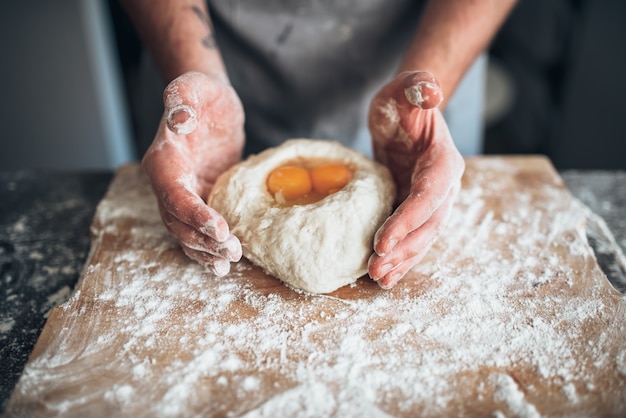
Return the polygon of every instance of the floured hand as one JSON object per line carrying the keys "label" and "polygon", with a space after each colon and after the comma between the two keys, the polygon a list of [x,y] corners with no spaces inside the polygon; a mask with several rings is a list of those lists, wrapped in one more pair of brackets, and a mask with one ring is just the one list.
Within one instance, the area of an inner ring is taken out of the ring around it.
{"label": "floured hand", "polygon": [[241,259],[242,250],[238,239],[230,234],[228,225],[221,215],[207,205],[205,201],[217,177],[228,168],[240,160],[244,142],[244,114],[242,105],[234,89],[228,84],[198,72],[189,72],[175,79],[164,90],[165,111],[154,141],[143,158],[142,165],[149,177],[157,197],[161,217],[168,230],[178,241],[186,254],[219,276],[229,273],[230,263]]}
{"label": "floured hand", "polygon": [[460,188],[460,180],[464,170],[464,161],[453,142],[444,118],[437,106],[441,103],[443,96],[441,89],[433,75],[427,72],[403,72],[382,88],[372,101],[369,116],[369,125],[372,136],[375,158],[390,168],[398,187],[398,207],[377,232],[374,241],[374,252],[369,261],[369,275],[384,288],[391,288],[414,266],[423,258],[434,242],[450,213],[454,199]]}

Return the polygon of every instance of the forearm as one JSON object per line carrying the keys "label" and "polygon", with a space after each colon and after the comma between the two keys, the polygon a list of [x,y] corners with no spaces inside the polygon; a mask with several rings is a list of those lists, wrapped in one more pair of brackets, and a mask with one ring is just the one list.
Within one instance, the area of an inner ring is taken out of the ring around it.
{"label": "forearm", "polygon": [[219,51],[215,41],[213,29],[204,0],[166,1],[140,0],[120,0],[138,32],[140,37],[153,56],[165,81],[169,82],[181,74],[191,71],[198,71],[228,81],[226,71]]}
{"label": "forearm", "polygon": [[516,2],[516,0],[429,0],[425,6],[417,29],[408,51],[400,67],[399,72],[417,70],[429,71],[435,75],[441,85],[444,95],[444,101],[441,105],[442,109],[465,73],[477,57],[488,45]]}

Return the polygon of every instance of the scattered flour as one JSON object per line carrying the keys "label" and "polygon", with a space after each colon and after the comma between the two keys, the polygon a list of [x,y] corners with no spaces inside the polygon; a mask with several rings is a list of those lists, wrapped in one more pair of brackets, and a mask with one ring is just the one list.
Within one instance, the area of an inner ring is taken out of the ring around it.
{"label": "scattered flour", "polygon": [[71,290],[68,285],[63,287],[53,294],[48,296],[46,306],[47,311],[44,316],[47,317],[51,309],[67,301],[71,294]]}
{"label": "scattered flour", "polygon": [[618,370],[622,375],[626,376],[626,350],[621,350],[618,354],[616,358],[616,365]]}
{"label": "scattered flour", "polygon": [[8,332],[12,330],[15,324],[15,320],[12,318],[8,318],[0,320],[0,333]]}
{"label": "scattered flour", "polygon": [[499,401],[503,401],[514,415],[523,418],[540,418],[540,415],[534,406],[526,402],[524,398],[524,394],[515,382],[510,376],[502,374],[498,374],[494,376],[496,388],[494,395],[494,398]]}
{"label": "scattered flour", "polygon": [[[99,239],[127,239],[125,251],[96,255],[109,260],[107,272],[93,262],[84,272],[80,288],[61,309],[69,324],[50,344],[51,348],[28,364],[17,390],[23,395],[46,400],[47,409],[62,412],[86,403],[90,394],[66,392],[62,400],[49,395],[49,388],[62,379],[68,386],[89,383],[111,408],[136,416],[225,416],[266,417],[369,416],[442,416],[462,399],[493,402],[500,406],[484,415],[531,417],[541,416],[534,402],[549,391],[553,401],[577,406],[594,396],[605,378],[598,371],[616,369],[626,377],[626,354],[624,300],[604,297],[607,289],[582,276],[594,256],[576,226],[584,222],[584,214],[570,202],[555,198],[531,201],[533,197],[521,190],[517,196],[500,203],[502,181],[497,174],[477,182],[492,185],[488,191],[470,184],[462,190],[448,226],[423,263],[392,291],[384,291],[364,280],[337,296],[311,295],[293,292],[260,275],[245,261],[233,266],[231,274],[222,278],[211,277],[200,266],[185,259],[160,224],[150,196],[144,193],[145,186],[125,179],[127,188],[98,209]],[[91,303],[89,329],[76,335],[70,325],[84,314],[82,307]],[[133,230],[124,234],[117,221],[129,217],[137,220]],[[621,347],[617,358],[606,353],[621,333]],[[161,263],[144,262],[146,251],[156,252]],[[612,324],[615,333],[604,333],[599,324]],[[579,344],[585,329],[589,344]],[[517,209],[495,211],[498,204]],[[624,376],[618,389],[625,396]],[[93,376],[107,376],[98,385]],[[546,187],[548,196],[559,191]]]}

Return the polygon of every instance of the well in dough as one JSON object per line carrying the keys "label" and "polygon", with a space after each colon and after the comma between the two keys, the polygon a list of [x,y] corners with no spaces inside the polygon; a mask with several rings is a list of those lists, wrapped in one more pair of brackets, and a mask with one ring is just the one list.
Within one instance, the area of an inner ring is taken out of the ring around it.
{"label": "well in dough", "polygon": [[[232,232],[241,241],[245,257],[291,287],[313,293],[328,293],[353,282],[367,273],[367,261],[372,252],[374,234],[391,212],[395,196],[395,186],[387,168],[352,150],[332,141],[303,139],[294,139],[284,142],[281,146],[267,150],[234,166],[219,177],[208,199],[208,204],[222,214],[228,223]],[[298,158],[309,159],[327,159],[341,162],[355,168],[353,180],[341,190],[314,203],[284,207],[277,204],[266,188],[266,178],[273,169]]]}

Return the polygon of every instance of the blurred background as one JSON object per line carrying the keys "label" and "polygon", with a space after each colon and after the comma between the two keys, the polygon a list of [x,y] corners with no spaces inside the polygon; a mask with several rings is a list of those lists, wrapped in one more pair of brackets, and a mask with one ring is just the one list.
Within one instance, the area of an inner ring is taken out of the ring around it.
{"label": "blurred background", "polygon": [[[27,2],[3,1],[0,16],[1,81],[0,120],[0,170],[28,169],[111,170],[125,162],[139,160],[156,129],[156,121],[142,122],[138,115],[148,107],[158,110],[161,106],[160,91],[148,96],[140,94],[149,75],[141,73],[142,50],[133,29],[116,0],[66,0],[55,2],[35,0]],[[484,152],[488,154],[546,154],[558,169],[626,169],[626,1],[620,0],[521,0],[491,46],[486,96]],[[149,98],[138,103],[137,96]]]}

